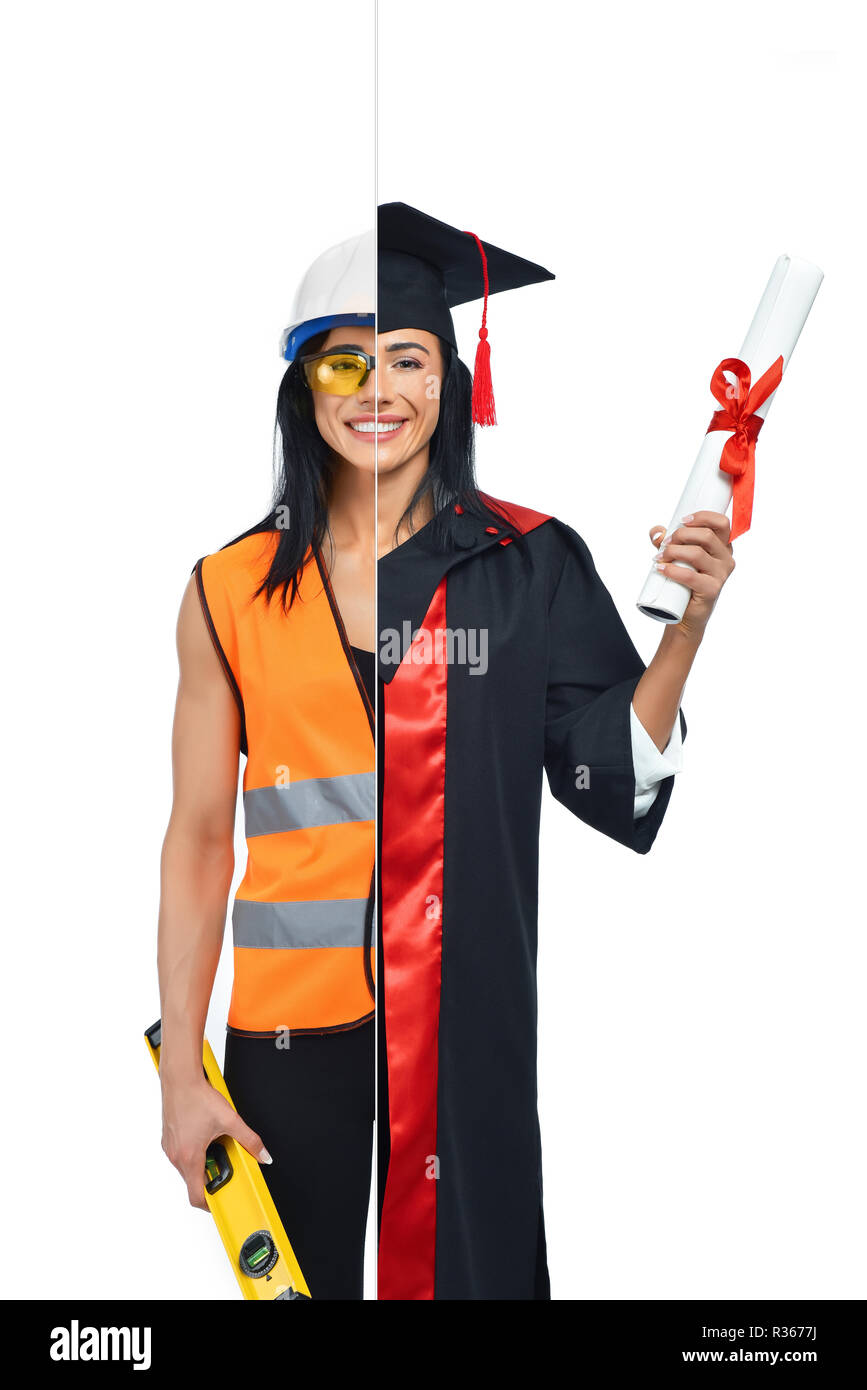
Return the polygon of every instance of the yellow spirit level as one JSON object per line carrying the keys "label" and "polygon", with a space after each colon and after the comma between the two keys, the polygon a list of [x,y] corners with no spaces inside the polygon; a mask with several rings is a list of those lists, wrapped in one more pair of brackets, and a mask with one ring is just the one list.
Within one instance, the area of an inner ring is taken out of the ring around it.
{"label": "yellow spirit level", "polygon": [[[274,1204],[258,1162],[233,1137],[223,1136],[207,1148],[204,1178],[205,1197],[245,1299],[263,1301],[310,1299],[311,1295]],[[205,1038],[203,1049],[203,1068],[208,1081],[229,1103],[233,1104],[209,1043]],[[158,1071],[161,1043],[161,1019],[144,1032],[146,1043]]]}

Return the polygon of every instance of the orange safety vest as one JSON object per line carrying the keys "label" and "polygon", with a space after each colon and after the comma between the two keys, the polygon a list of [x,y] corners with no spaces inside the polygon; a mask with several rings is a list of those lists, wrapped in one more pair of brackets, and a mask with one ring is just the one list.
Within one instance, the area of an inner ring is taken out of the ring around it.
{"label": "orange safety vest", "polygon": [[233,904],[234,978],[228,1022],[229,1030],[266,1036],[287,1028],[294,1033],[345,1030],[374,1016],[373,916],[376,795],[374,717],[321,559],[308,555],[297,596],[287,614],[280,596],[252,598],[272,560],[280,533],[269,531],[248,535],[200,561],[195,569],[204,615],[242,716],[241,748],[247,757],[243,781],[247,867]]}

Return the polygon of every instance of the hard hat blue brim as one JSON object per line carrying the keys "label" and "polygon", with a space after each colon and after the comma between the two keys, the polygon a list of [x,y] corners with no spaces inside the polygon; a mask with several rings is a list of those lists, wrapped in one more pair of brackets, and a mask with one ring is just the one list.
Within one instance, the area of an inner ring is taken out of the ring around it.
{"label": "hard hat blue brim", "polygon": [[317,334],[337,326],[372,326],[376,323],[374,314],[339,314],[323,316],[309,320],[289,331],[283,352],[284,359],[289,362],[293,361],[304,344]]}

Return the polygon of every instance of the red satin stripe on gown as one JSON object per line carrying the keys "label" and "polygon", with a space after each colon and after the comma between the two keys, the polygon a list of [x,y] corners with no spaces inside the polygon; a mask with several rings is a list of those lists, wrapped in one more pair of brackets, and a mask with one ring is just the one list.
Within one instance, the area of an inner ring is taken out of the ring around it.
{"label": "red satin stripe on gown", "polygon": [[[431,1173],[436,1154],[437,1125],[438,1039],[441,979],[447,688],[446,660],[415,664],[412,658],[423,646],[417,637],[390,683],[384,686],[384,768],[381,861],[385,1019],[388,1068],[390,1155],[381,1221],[378,1263],[378,1298],[384,1300],[432,1300],[434,1295],[437,1183]],[[446,628],[446,579],[442,580],[434,595],[422,627],[433,633]]]}

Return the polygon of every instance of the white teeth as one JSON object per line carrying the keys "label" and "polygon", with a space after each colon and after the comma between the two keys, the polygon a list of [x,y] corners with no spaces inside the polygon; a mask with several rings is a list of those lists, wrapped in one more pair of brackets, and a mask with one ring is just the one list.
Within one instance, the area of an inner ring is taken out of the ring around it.
{"label": "white teeth", "polygon": [[350,427],[357,432],[369,432],[386,433],[393,432],[401,427],[404,421],[391,422],[387,422],[365,421],[367,422],[350,422]]}

